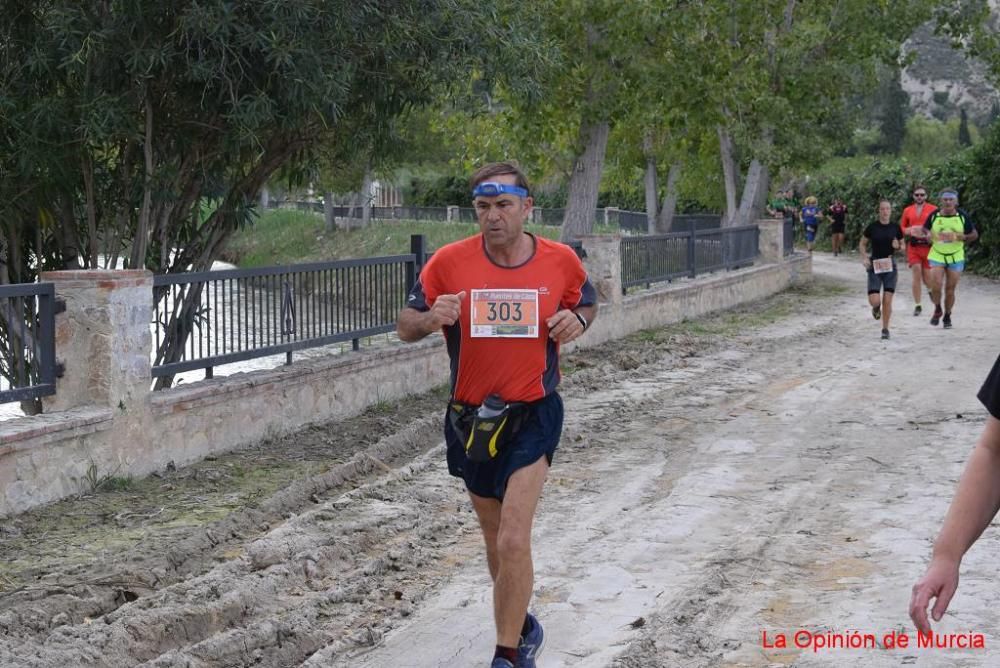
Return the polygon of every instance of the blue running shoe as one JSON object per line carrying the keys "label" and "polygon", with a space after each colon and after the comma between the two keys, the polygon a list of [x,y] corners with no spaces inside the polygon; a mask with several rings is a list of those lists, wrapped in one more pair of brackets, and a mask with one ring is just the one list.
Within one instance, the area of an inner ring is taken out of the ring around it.
{"label": "blue running shoe", "polygon": [[493,658],[493,662],[491,664],[491,668],[514,668],[513,664],[508,660],[501,657]]}
{"label": "blue running shoe", "polygon": [[536,668],[536,659],[541,654],[544,644],[544,635],[542,627],[536,618],[529,613],[527,616],[531,626],[527,634],[523,635],[520,640],[518,648],[518,660],[515,668]]}

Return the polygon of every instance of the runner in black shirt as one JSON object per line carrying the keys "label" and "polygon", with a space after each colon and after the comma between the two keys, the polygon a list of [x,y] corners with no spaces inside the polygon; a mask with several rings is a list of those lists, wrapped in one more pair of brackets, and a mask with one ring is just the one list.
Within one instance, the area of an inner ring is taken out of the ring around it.
{"label": "runner in black shirt", "polygon": [[830,229],[833,254],[835,257],[840,254],[844,242],[847,208],[843,203],[840,198],[835,198],[834,203],[827,209],[831,220]]}
{"label": "runner in black shirt", "polygon": [[[894,253],[901,248],[902,233],[897,223],[890,222],[892,211],[891,203],[884,199],[879,202],[879,222],[872,223],[865,229],[859,245],[862,261],[868,272],[868,297],[874,319],[882,319],[882,339],[889,339],[889,325],[892,309],[892,305],[898,274]],[[870,257],[867,248],[869,240],[872,245]]]}
{"label": "runner in black shirt", "polygon": [[980,535],[990,525],[1000,506],[1000,359],[999,357],[977,396],[989,412],[984,430],[960,480],[957,490],[933,549],[932,560],[925,574],[913,587],[909,612],[919,632],[925,633],[931,630],[926,610],[931,598],[935,599],[931,617],[937,622],[942,618],[958,586],[960,561]]}

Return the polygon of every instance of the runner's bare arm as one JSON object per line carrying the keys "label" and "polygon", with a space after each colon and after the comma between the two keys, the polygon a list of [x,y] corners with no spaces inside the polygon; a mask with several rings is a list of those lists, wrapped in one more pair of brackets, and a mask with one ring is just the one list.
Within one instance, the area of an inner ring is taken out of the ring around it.
{"label": "runner's bare arm", "polygon": [[858,249],[862,259],[862,263],[867,269],[870,265],[870,261],[868,257],[867,246],[867,237],[862,236],[859,243]]}
{"label": "runner's bare arm", "polygon": [[931,617],[938,622],[945,612],[958,585],[959,566],[964,555],[991,522],[1000,508],[1000,420],[989,416],[983,433],[966,466],[934,547],[930,566],[925,574],[913,587],[910,605],[910,615],[919,630],[925,632],[931,629],[926,613],[930,598],[936,598]]}
{"label": "runner's bare arm", "polygon": [[462,291],[454,295],[448,294],[439,296],[429,310],[423,312],[413,308],[404,307],[397,318],[397,332],[401,340],[405,342],[415,342],[440,329],[445,326],[452,325],[457,321],[461,311],[461,301],[465,298],[466,292]]}

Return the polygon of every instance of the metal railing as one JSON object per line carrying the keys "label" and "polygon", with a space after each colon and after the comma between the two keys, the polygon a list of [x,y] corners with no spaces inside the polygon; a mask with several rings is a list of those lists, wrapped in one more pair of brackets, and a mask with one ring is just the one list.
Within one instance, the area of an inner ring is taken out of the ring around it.
{"label": "metal railing", "polygon": [[721,229],[693,230],[662,235],[627,237],[621,239],[621,251],[622,289],[625,294],[629,288],[641,285],[647,287],[656,282],[668,281],[681,277],[691,277],[722,269],[733,269],[751,265],[759,253],[759,231],[756,225]]}
{"label": "metal railing", "polygon": [[54,287],[52,283],[0,285],[0,403],[28,400],[56,394],[56,377],[61,374],[55,358],[55,315],[57,310]]}
{"label": "metal railing", "polygon": [[276,267],[154,276],[154,342],[156,347],[152,375],[156,378],[202,368],[210,379],[214,366],[284,353],[290,365],[293,351],[349,341],[357,351],[361,338],[394,331],[398,313],[406,303],[406,296],[423,261],[422,248],[419,253]]}

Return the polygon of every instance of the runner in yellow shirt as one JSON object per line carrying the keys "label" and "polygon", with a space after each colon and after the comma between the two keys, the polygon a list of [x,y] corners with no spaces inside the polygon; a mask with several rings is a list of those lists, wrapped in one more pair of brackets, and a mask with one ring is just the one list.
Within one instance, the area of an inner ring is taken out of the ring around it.
{"label": "runner in yellow shirt", "polygon": [[[950,188],[940,192],[940,209],[930,215],[924,225],[929,234],[932,244],[928,259],[930,267],[931,298],[936,308],[929,324],[935,326],[942,322],[944,328],[952,328],[951,316],[956,297],[955,292],[965,266],[965,243],[978,240],[978,233],[967,213],[957,208],[958,197],[956,189]],[[941,298],[942,286],[944,290],[944,308],[942,309]]]}

